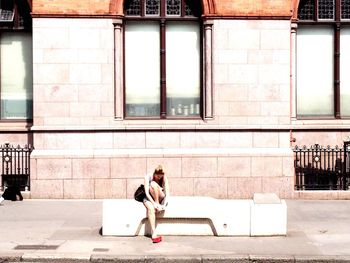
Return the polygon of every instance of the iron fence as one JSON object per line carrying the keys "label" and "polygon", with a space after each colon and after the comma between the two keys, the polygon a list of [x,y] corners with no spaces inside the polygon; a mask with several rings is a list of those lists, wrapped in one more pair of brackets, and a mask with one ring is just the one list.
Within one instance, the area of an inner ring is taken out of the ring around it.
{"label": "iron fence", "polygon": [[316,144],[310,147],[304,146],[300,148],[297,145],[294,149],[294,164],[296,177],[295,184],[295,190],[350,190],[350,142],[344,142],[343,147],[336,146],[334,147],[328,146],[324,147],[320,145]]}
{"label": "iron fence", "polygon": [[31,145],[26,145],[22,148],[19,144],[16,148],[8,143],[4,143],[6,144],[0,146],[2,164],[1,173],[1,190],[4,190],[6,187],[15,185],[20,187],[21,191],[30,190],[30,155],[33,149]]}

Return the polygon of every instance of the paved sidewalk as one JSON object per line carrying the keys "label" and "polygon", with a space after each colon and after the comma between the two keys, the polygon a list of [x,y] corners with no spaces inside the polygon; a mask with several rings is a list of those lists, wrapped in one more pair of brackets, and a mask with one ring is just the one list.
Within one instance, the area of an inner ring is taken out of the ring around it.
{"label": "paved sidewalk", "polygon": [[288,212],[288,233],[286,237],[250,237],[180,236],[165,236],[164,241],[154,245],[148,237],[104,237],[99,234],[102,223],[102,200],[25,200],[21,202],[5,201],[0,207],[0,262],[13,262],[17,261],[38,262],[172,262],[350,262],[350,201],[321,201],[287,200]]}

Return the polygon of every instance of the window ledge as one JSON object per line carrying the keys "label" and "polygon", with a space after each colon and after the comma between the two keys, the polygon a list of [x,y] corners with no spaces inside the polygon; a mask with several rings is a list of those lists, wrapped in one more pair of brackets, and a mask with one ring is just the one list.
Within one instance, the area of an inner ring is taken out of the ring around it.
{"label": "window ledge", "polygon": [[157,148],[144,148],[142,149],[75,149],[63,150],[59,149],[55,150],[36,150],[34,149],[31,155],[32,158],[97,158],[116,157],[120,158],[127,157],[204,157],[216,156],[229,157],[239,156],[260,157],[267,157],[265,156],[274,157],[293,157],[293,152],[291,148],[169,148],[165,149]]}
{"label": "window ledge", "polygon": [[321,129],[319,128],[326,129],[349,129],[350,127],[350,119],[312,119],[314,120],[308,119],[304,119],[302,120],[292,120],[292,126],[294,126],[297,128],[302,128]]}
{"label": "window ledge", "polygon": [[4,122],[0,122],[0,131],[19,132],[29,132],[33,124],[32,122],[22,121],[14,121],[16,122],[8,121],[2,121]]}

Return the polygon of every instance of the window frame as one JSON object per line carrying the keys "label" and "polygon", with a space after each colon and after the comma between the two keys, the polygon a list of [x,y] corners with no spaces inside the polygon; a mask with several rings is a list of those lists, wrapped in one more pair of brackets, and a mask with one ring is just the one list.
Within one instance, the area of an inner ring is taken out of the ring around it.
{"label": "window frame", "polygon": [[299,14],[302,2],[300,1],[298,9],[298,17],[297,24],[301,26],[306,25],[323,25],[332,27],[333,31],[334,44],[333,55],[334,59],[333,70],[333,89],[334,95],[333,102],[334,104],[333,115],[329,115],[329,117],[324,116],[310,115],[298,115],[298,111],[296,108],[296,115],[297,119],[350,119],[350,116],[341,116],[340,95],[340,33],[342,26],[350,26],[350,19],[341,19],[341,0],[334,0],[334,19],[318,19],[318,4],[319,0],[311,0],[314,6],[313,19],[299,19]]}
{"label": "window frame", "polygon": [[[185,11],[185,0],[181,0],[181,8],[180,15],[166,15],[166,1],[159,0],[159,15],[146,15],[144,6],[146,0],[140,0],[141,10],[140,8],[141,15],[127,15],[125,8],[126,1],[124,4],[124,25],[129,21],[135,21],[139,22],[146,21],[154,21],[159,24],[160,46],[160,112],[159,116],[127,116],[126,111],[126,89],[125,66],[125,62],[126,58],[125,53],[125,30],[123,30],[123,79],[123,118],[126,120],[156,120],[163,119],[172,120],[176,119],[187,120],[199,120],[204,118],[203,105],[203,62],[203,22],[201,16],[186,16]],[[200,58],[199,64],[200,72],[199,80],[200,80],[200,93],[199,97],[200,103],[200,113],[196,116],[173,116],[167,113],[166,76],[166,25],[167,21],[176,21],[180,22],[185,21],[193,21],[198,23],[199,32]],[[201,1],[197,1],[200,6],[200,14],[202,14],[202,8]]]}
{"label": "window frame", "polygon": [[[31,11],[31,0],[19,1],[22,5],[20,8],[17,1],[13,0],[14,11],[14,15],[13,20],[9,21],[0,21],[0,38],[3,33],[12,32],[19,32],[32,33],[32,18],[30,13]],[[33,122],[33,115],[29,118],[16,118],[2,119],[1,116],[2,103],[1,100],[1,94],[2,88],[0,83],[0,122],[6,123],[9,122]],[[21,23],[20,18],[22,14],[23,21],[23,24]],[[33,113],[33,103],[32,105],[32,115]],[[1,70],[0,71],[0,79],[1,77]],[[22,13],[20,15],[20,10]],[[0,68],[1,69],[1,63]]]}

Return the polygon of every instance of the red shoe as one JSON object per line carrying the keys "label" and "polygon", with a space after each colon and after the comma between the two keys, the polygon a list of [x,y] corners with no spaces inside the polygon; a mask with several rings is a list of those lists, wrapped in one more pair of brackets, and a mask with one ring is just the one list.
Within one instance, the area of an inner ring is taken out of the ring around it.
{"label": "red shoe", "polygon": [[160,235],[159,237],[153,238],[152,239],[153,244],[154,243],[158,243],[162,241],[162,237]]}

